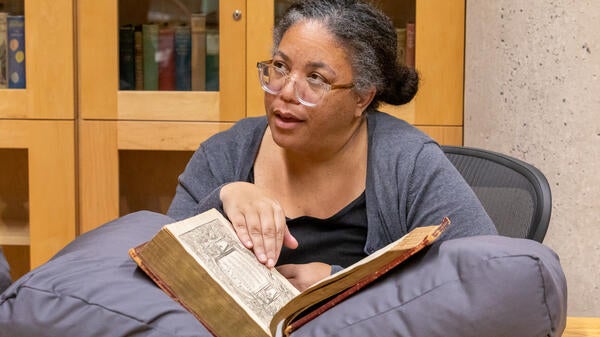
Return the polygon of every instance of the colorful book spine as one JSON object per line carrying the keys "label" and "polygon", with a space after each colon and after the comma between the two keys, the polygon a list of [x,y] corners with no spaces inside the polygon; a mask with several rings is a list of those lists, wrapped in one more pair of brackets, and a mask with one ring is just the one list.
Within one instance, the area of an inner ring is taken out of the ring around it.
{"label": "colorful book spine", "polygon": [[26,88],[26,65],[25,42],[24,15],[8,15],[7,20],[8,59],[8,88]]}
{"label": "colorful book spine", "polygon": [[179,91],[191,91],[191,31],[189,25],[183,25],[175,27],[175,89]]}
{"label": "colorful book spine", "polygon": [[135,90],[135,62],[134,39],[134,27],[131,25],[126,25],[119,27],[119,90]]}
{"label": "colorful book spine", "polygon": [[174,40],[174,29],[171,27],[165,25],[159,29],[158,65],[159,79],[159,90],[163,90],[168,91],[175,90],[175,63]]}
{"label": "colorful book spine", "polygon": [[143,52],[143,48],[142,25],[136,25],[134,29],[134,49],[135,71],[135,90],[144,90],[144,71]]}
{"label": "colorful book spine", "polygon": [[193,13],[190,20],[191,34],[191,89],[194,91],[202,91],[206,90],[206,15],[201,13]]}
{"label": "colorful book spine", "polygon": [[0,12],[0,89],[7,88],[8,86],[8,57],[7,34],[7,21],[8,13]]}
{"label": "colorful book spine", "polygon": [[214,29],[207,29],[206,36],[207,41],[206,48],[206,91],[219,91],[219,34],[218,30]]}
{"label": "colorful book spine", "polygon": [[158,34],[159,28],[157,24],[143,24],[142,28],[143,48],[143,69],[144,75],[143,79],[144,83],[144,90],[158,90],[158,64],[157,60],[158,46]]}

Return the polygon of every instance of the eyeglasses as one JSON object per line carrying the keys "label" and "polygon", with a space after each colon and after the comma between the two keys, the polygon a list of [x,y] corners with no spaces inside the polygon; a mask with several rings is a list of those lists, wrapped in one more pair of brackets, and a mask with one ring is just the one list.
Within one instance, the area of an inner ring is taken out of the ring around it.
{"label": "eyeglasses", "polygon": [[[312,74],[303,80],[294,80],[294,87],[295,95],[300,103],[308,107],[313,107],[317,105],[325,94],[331,90],[340,89],[347,89],[355,87],[353,83],[345,84],[330,84],[326,82],[324,78],[317,74]],[[268,93],[276,95],[282,91],[291,77],[290,73],[284,64],[271,60],[260,62],[257,63],[259,81],[263,90]]]}

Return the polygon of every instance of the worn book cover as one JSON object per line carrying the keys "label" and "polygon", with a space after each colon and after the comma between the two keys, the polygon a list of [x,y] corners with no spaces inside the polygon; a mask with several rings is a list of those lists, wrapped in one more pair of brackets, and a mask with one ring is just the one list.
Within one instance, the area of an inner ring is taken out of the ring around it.
{"label": "worn book cover", "polygon": [[191,15],[190,23],[191,33],[191,53],[190,58],[191,68],[191,90],[196,91],[204,91],[206,88],[206,42],[207,44],[206,35],[206,15],[201,13],[195,13]]}
{"label": "worn book cover", "polygon": [[301,293],[274,269],[270,269],[259,263],[253,253],[242,245],[227,219],[219,212],[213,209],[196,216],[164,226],[153,239],[128,251],[131,257],[165,292],[189,311],[214,335],[220,337],[240,336],[251,337],[276,336],[277,332],[287,335],[302,325],[361,289],[435,240],[450,222],[446,217],[439,225],[416,228],[405,236],[353,265],[315,284]]}
{"label": "worn book cover", "polygon": [[150,24],[143,24],[142,28],[143,69],[144,90],[158,90],[158,80],[159,74],[157,58],[158,60],[158,44],[159,28],[158,24],[148,23]]}
{"label": "worn book cover", "polygon": [[8,87],[8,52],[7,29],[7,21],[8,13],[4,12],[0,12],[0,89]]}
{"label": "worn book cover", "polygon": [[219,57],[220,53],[219,48],[219,43],[220,38],[219,34],[218,29],[214,28],[206,29],[206,49],[205,72],[205,91],[218,91],[220,78],[219,77]]}
{"label": "worn book cover", "polygon": [[8,87],[13,88],[22,89],[26,88],[26,62],[25,39],[25,17],[22,15],[7,15],[7,25],[8,57],[7,61],[8,73]]}
{"label": "worn book cover", "polygon": [[159,29],[157,58],[158,66],[158,82],[159,90],[166,91],[172,91],[176,89],[175,70],[175,32],[174,28],[164,23]]}
{"label": "worn book cover", "polygon": [[135,90],[144,90],[144,67],[143,56],[144,58],[143,49],[143,44],[142,25],[135,25],[134,32],[134,53],[135,75]]}
{"label": "worn book cover", "polygon": [[135,90],[135,54],[134,25],[123,25],[119,27],[119,90]]}
{"label": "worn book cover", "polygon": [[415,23],[410,22],[406,24],[405,32],[406,32],[405,42],[406,44],[404,53],[405,55],[405,62],[406,66],[413,68],[415,67],[416,43],[416,28]]}
{"label": "worn book cover", "polygon": [[192,80],[191,75],[192,71],[191,66],[191,33],[190,26],[186,25],[181,25],[176,27],[175,28],[175,40],[174,44],[175,62],[175,89],[179,91],[190,91],[192,86],[191,82]]}
{"label": "worn book cover", "polygon": [[406,60],[406,28],[396,28],[397,46],[397,59],[399,63],[404,64],[405,64]]}

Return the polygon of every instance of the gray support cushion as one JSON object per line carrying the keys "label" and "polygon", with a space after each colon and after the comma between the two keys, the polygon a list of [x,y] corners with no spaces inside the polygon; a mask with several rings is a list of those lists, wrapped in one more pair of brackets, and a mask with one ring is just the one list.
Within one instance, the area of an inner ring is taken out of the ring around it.
{"label": "gray support cushion", "polygon": [[3,253],[3,250],[1,246],[0,248],[0,293],[1,293],[10,285],[11,281],[9,266],[9,265]]}
{"label": "gray support cushion", "polygon": [[40,336],[71,337],[104,336],[108,337],[131,336],[211,336],[198,321],[177,303],[173,301],[139,270],[127,254],[128,249],[150,239],[165,224],[173,222],[171,218],[152,212],[136,212],[102,226],[77,238],[48,262],[16,281],[0,297],[0,337],[25,337]]}
{"label": "gray support cushion", "polygon": [[[447,337],[492,336],[560,336],[566,321],[566,284],[558,258],[550,249],[534,241],[494,236],[481,236],[446,241],[429,249],[393,272],[295,332],[293,337],[362,336],[442,336]],[[13,283],[0,297],[0,337],[43,336],[107,337],[132,336],[211,336],[195,318],[167,296],[139,270],[126,254],[129,248],[148,240],[165,224],[172,222],[171,218],[152,212],[137,212],[113,221],[79,237],[49,261]]]}
{"label": "gray support cushion", "polygon": [[372,336],[435,337],[479,337],[483,336],[532,337],[561,336],[566,324],[567,296],[566,281],[557,255],[547,247],[534,241],[497,236],[480,236],[450,240],[435,246],[374,284],[358,295],[351,298],[309,323],[291,336],[295,337]]}

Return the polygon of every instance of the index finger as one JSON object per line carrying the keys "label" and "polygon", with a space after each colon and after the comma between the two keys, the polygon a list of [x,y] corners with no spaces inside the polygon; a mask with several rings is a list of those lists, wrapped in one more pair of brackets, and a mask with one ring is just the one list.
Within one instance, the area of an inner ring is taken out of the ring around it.
{"label": "index finger", "polygon": [[263,247],[267,258],[265,265],[270,268],[275,266],[277,260],[280,253],[283,240],[285,221],[282,217],[282,212],[278,211],[279,208],[276,204],[272,204],[261,209],[260,214],[260,221]]}

